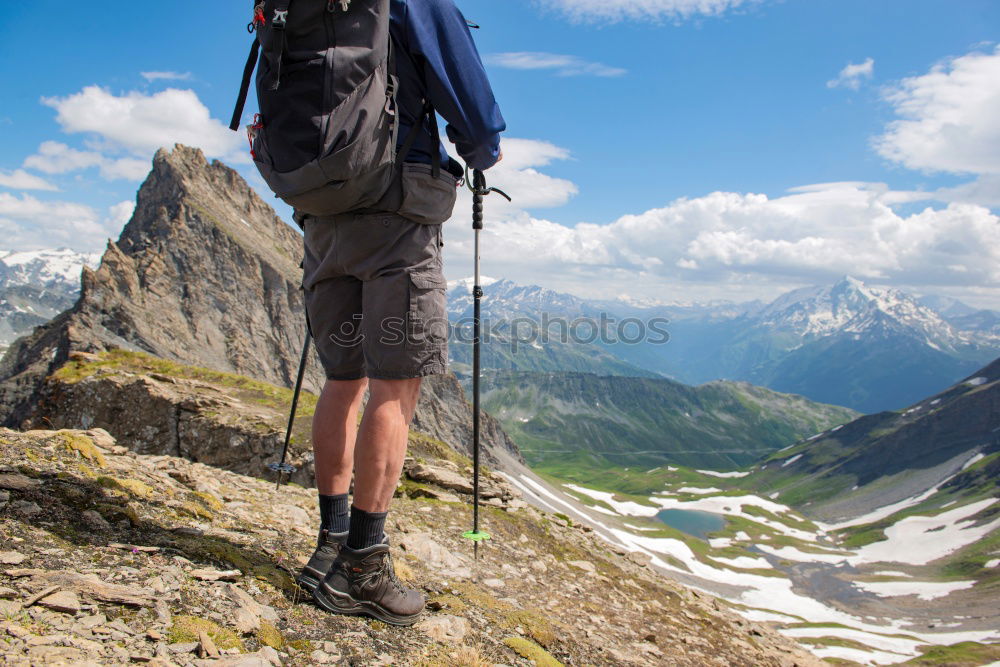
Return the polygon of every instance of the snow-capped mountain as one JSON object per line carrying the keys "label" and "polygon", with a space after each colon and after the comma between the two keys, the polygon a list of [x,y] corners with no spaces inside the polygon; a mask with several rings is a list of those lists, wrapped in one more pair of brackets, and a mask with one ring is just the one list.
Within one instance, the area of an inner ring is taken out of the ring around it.
{"label": "snow-capped mountain", "polygon": [[937,295],[923,295],[918,300],[921,304],[930,308],[946,319],[968,315],[978,311],[977,309],[970,306],[955,298]]}
{"label": "snow-capped mountain", "polygon": [[[591,303],[577,297],[533,285],[521,286],[512,281],[483,278],[484,295],[482,303],[482,315],[484,326],[483,367],[510,370],[551,371],[574,371],[608,375],[654,377],[658,374],[627,363],[594,341],[581,341],[559,335],[573,322],[586,317],[598,323],[600,309]],[[471,331],[469,327],[473,313],[472,279],[449,282],[448,305],[449,318],[457,328],[449,350],[454,369],[461,374],[464,367],[471,363]],[[531,321],[538,326],[532,330]],[[555,324],[561,320],[565,325]]]}
{"label": "snow-capped mountain", "polygon": [[1000,342],[1000,311],[985,309],[977,309],[953,298],[934,295],[927,295],[919,299],[920,303],[939,313],[947,322],[960,331],[977,334],[990,340]]}
{"label": "snow-capped mountain", "polygon": [[95,267],[100,259],[100,253],[82,253],[64,248],[32,251],[0,251],[0,288],[15,285],[32,285],[37,287],[67,289],[79,289],[81,269],[84,265]]}
{"label": "snow-capped mountain", "polygon": [[758,325],[794,334],[808,340],[839,334],[849,334],[873,336],[910,335],[917,337],[934,349],[953,351],[973,341],[974,335],[958,331],[939,314],[913,297],[897,289],[871,287],[852,277],[846,276],[832,286],[802,288],[783,295],[754,315]]}
{"label": "snow-capped mountain", "polygon": [[[589,302],[574,296],[534,285],[523,286],[506,279],[496,280],[483,278],[482,282],[484,290],[482,306],[484,315],[494,320],[502,319],[508,321],[519,317],[540,318],[543,313],[560,317],[581,317],[598,310]],[[449,283],[449,313],[452,318],[471,317],[473,301],[471,292],[472,284],[471,278]]]}
{"label": "snow-capped mountain", "polygon": [[[869,412],[898,408],[940,390],[1000,355],[1000,318],[992,311],[966,312],[949,299],[940,303],[956,316],[944,317],[926,302],[897,289],[870,286],[848,275],[831,285],[806,287],[783,294],[771,302],[654,305],[648,308],[622,300],[606,301],[588,300],[536,286],[525,286],[501,279],[485,287],[484,316],[493,320],[524,318],[600,318],[602,314],[619,322],[627,318],[663,318],[669,320],[670,343],[643,341],[632,344],[601,345],[599,350],[628,363],[626,367],[638,368],[694,385],[718,379],[742,380],[784,392],[801,394],[811,399]],[[449,295],[450,316],[455,320],[470,316],[472,303],[469,285],[455,285]],[[518,368],[518,358],[506,358],[504,368]]]}
{"label": "snow-capped mountain", "polygon": [[759,309],[730,320],[678,319],[672,329],[672,349],[664,349],[663,360],[674,367],[673,374],[687,382],[703,382],[720,377],[744,380],[783,392],[800,394],[817,401],[842,405],[865,412],[897,409],[944,388],[1000,355],[1000,338],[979,331],[960,328],[911,295],[896,289],[869,286],[847,275],[832,285],[801,288],[787,293]]}
{"label": "snow-capped mountain", "polygon": [[96,266],[100,258],[99,254],[80,253],[72,250],[62,248],[56,249],[18,252],[0,251],[0,349],[4,349],[15,339],[73,305],[79,293],[82,266]]}

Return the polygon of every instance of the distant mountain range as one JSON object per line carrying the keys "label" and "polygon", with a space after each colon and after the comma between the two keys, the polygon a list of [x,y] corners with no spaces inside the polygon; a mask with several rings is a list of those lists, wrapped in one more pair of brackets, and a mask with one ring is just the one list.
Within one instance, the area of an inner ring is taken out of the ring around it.
{"label": "distant mountain range", "polygon": [[18,337],[31,331],[34,327],[44,323],[73,304],[79,294],[81,273],[83,266],[95,267],[100,258],[99,254],[80,253],[63,248],[61,249],[16,252],[0,251],[0,350],[4,349]]}
{"label": "distant mountain range", "polygon": [[[768,302],[663,305],[625,300],[587,300],[534,285],[520,285],[509,280],[487,281],[483,312],[488,334],[484,347],[483,367],[508,371],[554,372],[563,371],[637,377],[666,377],[694,385],[721,379],[744,381],[785,393],[800,394],[818,402],[844,406],[867,413],[898,409],[939,391],[1000,355],[1000,312],[973,308],[949,297],[915,297],[895,289],[873,287],[846,276],[832,285],[800,288]],[[0,254],[0,348],[71,306],[79,293],[80,268],[97,265],[98,257],[62,249]],[[457,281],[449,289],[449,316],[455,325],[451,353],[456,373],[467,376],[471,363],[471,329],[472,301],[468,281]],[[621,341],[637,332],[635,323],[622,325],[629,317],[644,324],[657,323],[639,342]],[[669,332],[666,344],[657,331]],[[575,336],[560,335],[568,327]]]}
{"label": "distant mountain range", "polygon": [[859,414],[843,407],[818,404],[799,396],[783,394],[743,382],[715,381],[695,388],[669,379],[604,376],[582,373],[535,373],[494,371],[485,373],[483,384],[484,407],[501,421],[530,465],[544,468],[584,454],[615,466],[659,466],[667,463],[721,469],[745,466],[812,433],[853,420]]}
{"label": "distant mountain range", "polygon": [[[492,322],[518,322],[518,336],[509,330],[484,359],[484,366],[507,370],[572,370],[607,375],[663,375],[693,385],[720,379],[742,380],[782,392],[800,394],[818,402],[841,405],[866,413],[897,409],[944,388],[1000,354],[1000,312],[973,309],[952,299],[917,298],[895,289],[871,287],[847,275],[833,285],[802,288],[782,295],[772,302],[723,303],[664,306],[637,305],[621,301],[590,301],[535,286],[522,286],[504,279],[485,286],[484,318]],[[631,317],[643,322],[668,319],[669,343],[646,339],[639,342],[535,341],[512,348],[509,339],[524,339],[533,320],[543,330],[542,317],[552,320],[604,322],[603,328],[613,339],[618,324]],[[456,284],[450,292],[450,315],[454,322],[472,316],[468,286]],[[453,355],[459,363],[468,360],[468,346],[454,345]]]}
{"label": "distant mountain range", "polygon": [[[600,321],[601,309],[593,304],[573,296],[536,286],[521,286],[509,280],[487,280],[487,294],[482,313],[484,331],[482,364],[484,368],[515,371],[572,371],[605,375],[641,377],[663,377],[660,373],[626,361],[609,348],[558,335],[561,322],[571,323],[581,319]],[[472,331],[473,303],[470,280],[451,282],[448,297],[449,317],[454,326],[449,354],[455,371],[461,376],[468,374],[472,361]],[[560,320],[549,327],[547,333],[542,331],[542,312]],[[580,332],[586,335],[588,331],[584,328]]]}

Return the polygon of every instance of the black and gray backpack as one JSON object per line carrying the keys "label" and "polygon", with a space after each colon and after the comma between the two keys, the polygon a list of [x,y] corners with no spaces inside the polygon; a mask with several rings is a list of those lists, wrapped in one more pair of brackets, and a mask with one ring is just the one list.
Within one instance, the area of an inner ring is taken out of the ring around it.
{"label": "black and gray backpack", "polygon": [[[275,194],[300,212],[315,215],[329,215],[366,208],[378,201],[391,184],[396,161],[404,159],[412,140],[397,153],[396,77],[389,29],[390,11],[388,0],[258,0],[248,30],[255,34],[230,128],[238,129],[253,72],[257,68],[256,87],[260,111],[247,127],[254,163]],[[425,109],[416,131],[432,111]]]}

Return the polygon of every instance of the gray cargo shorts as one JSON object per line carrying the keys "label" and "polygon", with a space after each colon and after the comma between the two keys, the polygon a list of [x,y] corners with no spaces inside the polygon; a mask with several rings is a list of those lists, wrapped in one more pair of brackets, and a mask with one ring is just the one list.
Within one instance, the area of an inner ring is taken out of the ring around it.
{"label": "gray cargo shorts", "polygon": [[304,215],[299,221],[303,229],[305,250],[303,287],[312,336],[329,380],[381,379],[406,379],[446,373],[447,365],[448,320],[446,306],[446,284],[442,269],[442,225],[419,224],[392,212],[318,217]]}

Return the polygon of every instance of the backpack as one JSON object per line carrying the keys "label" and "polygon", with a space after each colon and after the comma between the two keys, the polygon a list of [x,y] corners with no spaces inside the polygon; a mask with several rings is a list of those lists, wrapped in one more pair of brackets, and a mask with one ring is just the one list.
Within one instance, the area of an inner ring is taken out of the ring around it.
{"label": "backpack", "polygon": [[329,215],[371,207],[390,187],[397,162],[401,163],[429,114],[433,119],[433,111],[427,105],[404,146],[397,152],[396,74],[389,28],[390,13],[388,0],[257,0],[248,32],[255,33],[230,127],[234,132],[239,127],[253,71],[257,68],[256,89],[261,111],[247,127],[253,161],[275,195],[304,214]]}

